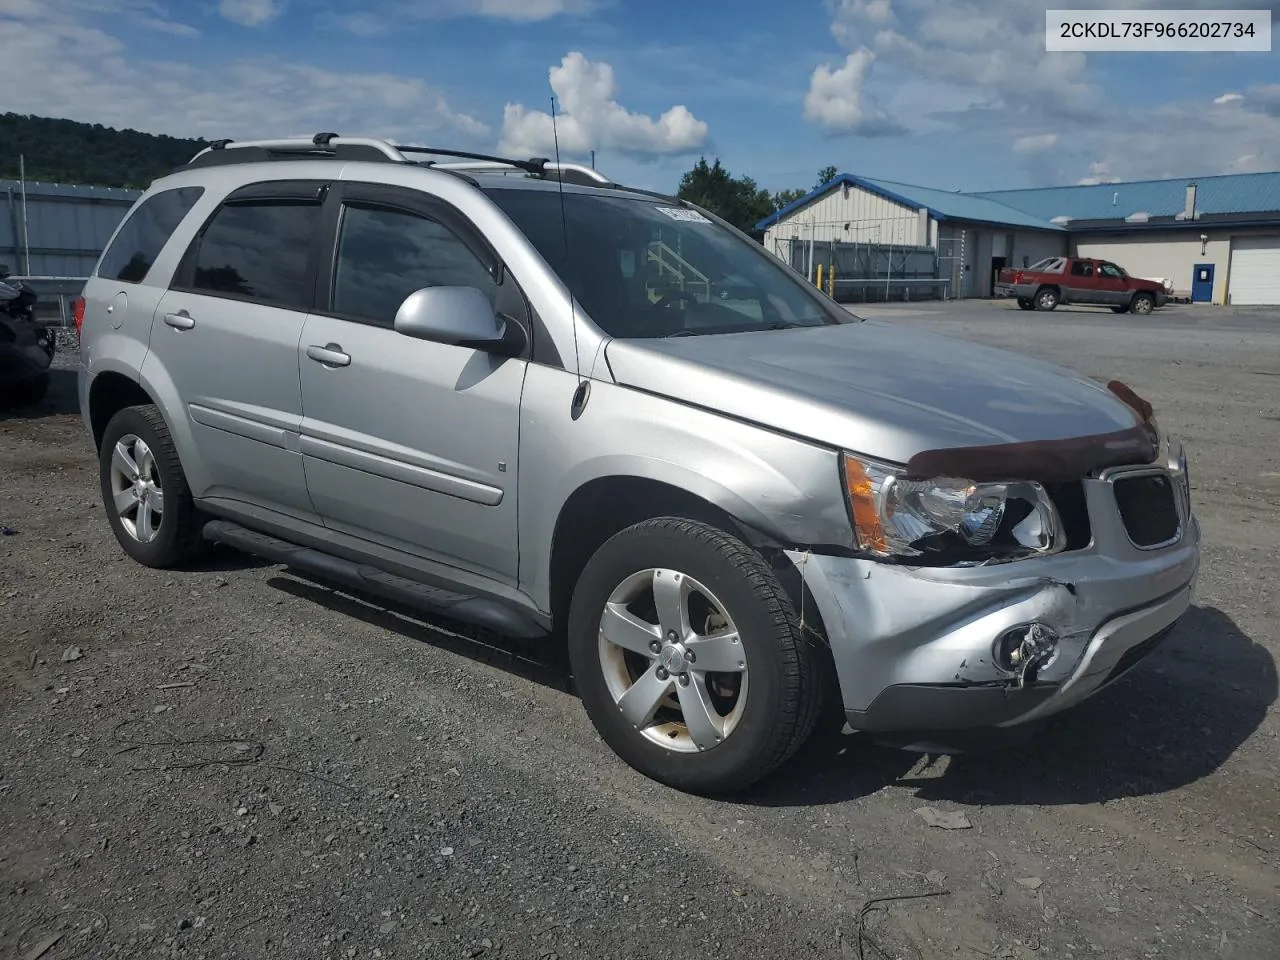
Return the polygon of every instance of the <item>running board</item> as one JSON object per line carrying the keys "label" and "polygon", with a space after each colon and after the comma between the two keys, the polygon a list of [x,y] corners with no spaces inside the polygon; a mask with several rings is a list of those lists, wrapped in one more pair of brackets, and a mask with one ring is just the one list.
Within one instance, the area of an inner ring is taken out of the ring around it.
{"label": "running board", "polygon": [[244,552],[312,574],[320,578],[501,634],[518,638],[542,638],[548,632],[528,616],[497,600],[460,593],[408,579],[367,564],[360,564],[314,549],[302,546],[222,520],[207,522],[202,531],[205,538]]}

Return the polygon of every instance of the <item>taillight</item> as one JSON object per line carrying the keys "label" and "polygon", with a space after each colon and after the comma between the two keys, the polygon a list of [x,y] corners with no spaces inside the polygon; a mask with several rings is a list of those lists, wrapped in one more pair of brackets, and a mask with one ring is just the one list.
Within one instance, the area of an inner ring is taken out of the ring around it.
{"label": "taillight", "polygon": [[1014,280],[1014,284],[1021,284],[1023,281],[1023,273],[1019,270],[1015,275]]}
{"label": "taillight", "polygon": [[81,333],[85,315],[85,300],[83,296],[80,296],[75,299],[73,309],[73,317],[77,336]]}

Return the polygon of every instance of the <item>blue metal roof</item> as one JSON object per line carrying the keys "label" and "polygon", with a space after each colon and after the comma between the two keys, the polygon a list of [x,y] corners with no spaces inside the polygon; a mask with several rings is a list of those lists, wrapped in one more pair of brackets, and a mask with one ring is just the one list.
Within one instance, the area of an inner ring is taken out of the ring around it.
{"label": "blue metal roof", "polygon": [[1065,228],[1050,221],[1063,216],[1079,221],[1118,221],[1138,212],[1154,218],[1175,216],[1184,210],[1187,184],[1197,183],[1196,211],[1201,215],[1260,214],[1275,213],[1280,220],[1280,172],[1038,188],[964,193],[947,191],[844,173],[755,225],[761,231],[845,182],[914,208],[927,207],[934,219],[973,221],[1061,232]]}
{"label": "blue metal roof", "polygon": [[1008,205],[983,196],[948,191],[843,173],[756,224],[756,230],[763,230],[833,189],[846,184],[858,187],[914,209],[927,208],[931,216],[940,221],[958,220],[979,222],[1061,232],[1063,228]]}
{"label": "blue metal roof", "polygon": [[1117,220],[1142,212],[1154,217],[1173,216],[1184,211],[1186,190],[1189,183],[1197,183],[1196,211],[1202,215],[1280,212],[1280,172],[1098,184],[984,192],[976,195],[988,198],[1046,220],[1065,215],[1077,220]]}

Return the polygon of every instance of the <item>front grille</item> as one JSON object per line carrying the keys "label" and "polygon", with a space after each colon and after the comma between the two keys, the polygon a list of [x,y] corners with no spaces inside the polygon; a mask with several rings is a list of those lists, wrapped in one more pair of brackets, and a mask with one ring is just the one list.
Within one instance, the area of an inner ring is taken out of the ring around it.
{"label": "front grille", "polygon": [[1180,522],[1173,485],[1167,474],[1147,474],[1116,479],[1113,486],[1118,509],[1129,538],[1134,545],[1140,547],[1151,547],[1173,541],[1179,534]]}

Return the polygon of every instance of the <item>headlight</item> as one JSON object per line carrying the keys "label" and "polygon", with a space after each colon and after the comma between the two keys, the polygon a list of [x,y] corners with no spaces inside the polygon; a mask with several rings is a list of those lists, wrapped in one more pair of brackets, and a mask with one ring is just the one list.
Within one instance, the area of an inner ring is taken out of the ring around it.
{"label": "headlight", "polygon": [[1066,545],[1059,514],[1044,488],[1039,483],[1020,481],[977,483],[961,478],[908,479],[894,468],[848,454],[842,455],[846,488],[859,548],[876,557],[908,560],[923,564],[936,563],[962,564],[1006,560],[1056,552]]}
{"label": "headlight", "polygon": [[1191,512],[1191,493],[1188,462],[1184,446],[1181,442],[1169,437],[1166,441],[1166,467],[1169,471],[1174,481],[1185,515],[1189,516]]}

